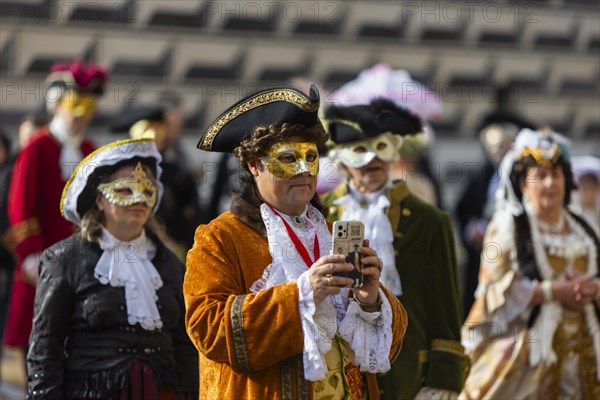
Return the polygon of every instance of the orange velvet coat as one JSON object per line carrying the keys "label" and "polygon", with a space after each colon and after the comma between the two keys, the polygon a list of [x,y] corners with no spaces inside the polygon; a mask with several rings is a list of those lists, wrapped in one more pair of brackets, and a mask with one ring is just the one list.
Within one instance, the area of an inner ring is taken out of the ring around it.
{"label": "orange velvet coat", "polygon": [[[302,362],[303,338],[298,302],[298,288],[295,282],[276,286],[257,293],[250,293],[249,288],[262,274],[271,261],[266,238],[228,211],[207,225],[202,225],[196,230],[194,247],[188,252],[184,291],[187,311],[186,324],[188,332],[200,354],[200,399],[303,399],[312,397],[311,383],[304,379]],[[389,360],[395,359],[400,351],[407,324],[406,312],[395,296],[384,289],[393,311],[393,341]],[[369,399],[378,398],[376,382],[372,375],[364,374],[369,387]]]}

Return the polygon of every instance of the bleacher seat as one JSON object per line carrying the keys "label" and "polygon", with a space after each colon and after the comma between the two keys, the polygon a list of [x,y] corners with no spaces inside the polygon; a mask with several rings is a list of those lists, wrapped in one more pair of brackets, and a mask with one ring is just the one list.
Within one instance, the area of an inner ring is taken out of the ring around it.
{"label": "bleacher seat", "polygon": [[460,42],[464,37],[468,20],[465,18],[469,15],[464,13],[459,3],[452,3],[452,7],[447,7],[446,3],[442,2],[421,2],[418,14],[412,16],[409,21],[409,26],[419,25],[419,32],[417,37],[423,42],[430,45],[441,44],[445,45],[451,42]]}
{"label": "bleacher seat", "polygon": [[236,0],[234,1],[228,1],[220,2],[221,12],[220,10],[221,17],[224,21],[221,28],[225,31],[244,31],[268,33],[274,31],[277,25],[279,16],[280,6],[277,2],[266,3],[252,2],[240,2]]}
{"label": "bleacher seat", "polygon": [[600,52],[600,24],[598,18],[598,10],[596,9],[595,15],[592,13],[578,17],[579,33],[576,42],[575,47],[578,51],[596,55]]}
{"label": "bleacher seat", "polygon": [[98,50],[98,59],[111,66],[111,75],[115,77],[134,77],[140,80],[147,78],[153,79],[166,77],[169,62],[171,58],[172,46],[166,38],[150,37],[144,38],[131,36],[125,37],[111,35],[103,38],[100,48]]}
{"label": "bleacher seat", "polygon": [[390,65],[393,69],[403,69],[409,72],[411,78],[427,86],[431,81],[434,85],[433,78],[437,69],[439,56],[438,54],[427,49],[405,46],[407,47],[395,47],[392,49],[387,49],[379,53],[379,57],[380,61]]}
{"label": "bleacher seat", "polygon": [[[46,75],[51,65],[56,62],[62,62],[76,58],[84,58],[94,46],[94,39],[93,35],[87,32],[79,30],[67,32],[63,30],[43,31],[35,29],[20,32],[19,39],[19,50],[15,55],[15,70],[22,74],[33,75]],[[52,46],[48,43],[61,43],[61,46]]]}
{"label": "bleacher seat", "polygon": [[575,57],[572,59],[556,60],[551,63],[548,80],[548,89],[554,93],[558,93],[562,95],[594,95],[598,89],[598,82],[600,79],[600,69],[596,59]]}
{"label": "bleacher seat", "polygon": [[312,77],[332,90],[342,84],[354,79],[360,71],[378,62],[378,60],[373,60],[367,49],[364,48],[346,49],[339,46],[336,48],[321,48],[313,49],[314,59],[312,73]]}
{"label": "bleacher seat", "polygon": [[529,53],[525,54],[512,54],[502,53],[493,56],[491,60],[494,68],[491,78],[492,84],[501,87],[520,87],[524,90],[515,94],[525,96],[538,95],[545,86],[548,66],[546,60]]}
{"label": "bleacher seat", "polygon": [[[130,103],[156,102],[159,89],[169,88],[186,94],[186,131],[198,130],[242,96],[271,84],[278,84],[300,75],[320,83],[324,103],[331,99],[328,93],[357,76],[361,70],[381,62],[407,70],[413,78],[446,98],[443,115],[433,122],[438,134],[471,137],[474,122],[493,105],[495,90],[505,86],[515,86],[512,101],[522,113],[582,137],[598,131],[600,123],[592,112],[600,107],[600,70],[600,27],[597,7],[578,0],[537,1],[524,8],[515,2],[485,3],[472,6],[464,3],[431,1],[412,3],[387,0],[345,2],[341,1],[315,2],[287,0],[272,2],[253,2],[198,0],[129,0],[61,2],[57,0],[30,0],[22,2],[0,0],[0,68],[3,78],[28,83],[42,80],[51,63],[76,58],[89,59],[112,68],[111,81],[94,126],[99,128]],[[9,103],[0,110],[3,125],[28,111],[30,104]],[[502,7],[502,17],[495,21],[494,7]],[[460,8],[462,16],[455,19],[452,13]],[[488,14],[481,14],[489,3]]]}
{"label": "bleacher seat", "polygon": [[312,56],[305,56],[299,65],[290,67],[276,68],[267,67],[259,74],[258,79],[264,82],[279,82],[283,84],[288,81],[292,80],[294,77],[307,76],[310,71],[312,63]]}
{"label": "bleacher seat", "polygon": [[286,1],[279,1],[280,12],[278,12],[280,29],[281,31],[303,35],[317,35],[330,36],[335,35],[341,32],[345,19],[345,7],[350,6],[339,0],[324,2]]}
{"label": "bleacher seat", "polygon": [[172,76],[175,80],[180,77],[186,80],[199,80],[224,79],[235,80],[241,78],[241,73],[245,65],[245,52],[242,47],[237,43],[226,41],[190,41],[186,40],[179,43],[176,48],[173,59]]}
{"label": "bleacher seat", "polygon": [[399,3],[393,2],[379,2],[373,1],[368,3],[350,2],[348,5],[344,30],[344,35],[361,39],[388,39],[397,40],[402,34],[405,24],[402,20],[402,8]]}
{"label": "bleacher seat", "polygon": [[514,9],[510,9],[508,5],[500,3],[487,3],[473,8],[470,14],[471,21],[467,25],[465,35],[466,42],[476,44],[483,49],[491,47],[504,47],[513,48],[517,46],[519,41],[522,28],[520,22],[515,20]]}
{"label": "bleacher seat", "polygon": [[28,1],[0,1],[0,15],[2,19],[2,24],[6,21],[15,21],[16,23],[27,24],[35,24],[48,23],[57,18],[56,14],[60,9],[53,0],[32,0]]}
{"label": "bleacher seat", "polygon": [[446,84],[458,86],[483,86],[488,83],[491,65],[489,58],[484,54],[473,54],[468,56],[454,52],[442,55],[439,60],[439,64],[433,81],[438,84]]}
{"label": "bleacher seat", "polygon": [[174,0],[166,1],[155,0],[151,1],[142,1],[138,2],[138,12],[136,18],[141,25],[151,28],[192,28],[197,29],[205,26],[209,17],[206,11],[206,2],[194,0]]}
{"label": "bleacher seat", "polygon": [[134,21],[138,8],[136,0],[112,0],[109,2],[101,2],[89,0],[75,2],[68,8],[71,12],[69,16],[69,22],[77,24],[128,24]]}
{"label": "bleacher seat", "polygon": [[536,50],[552,50],[563,51],[573,46],[577,27],[574,18],[567,14],[559,15],[546,12],[540,12],[534,14],[529,22],[525,21],[523,24],[522,44],[527,48],[532,48]]}
{"label": "bleacher seat", "polygon": [[244,80],[259,81],[278,78],[276,75],[285,75],[284,80],[288,79],[295,75],[306,73],[308,65],[306,65],[309,49],[305,48],[302,52],[297,48],[291,48],[283,43],[273,43],[261,42],[256,46],[246,48],[247,52]]}

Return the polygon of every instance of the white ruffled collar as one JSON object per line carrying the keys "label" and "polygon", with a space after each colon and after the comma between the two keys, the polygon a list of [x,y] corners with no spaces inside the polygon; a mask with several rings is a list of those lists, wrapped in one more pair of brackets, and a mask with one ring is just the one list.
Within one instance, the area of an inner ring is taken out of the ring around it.
{"label": "white ruffled collar", "polygon": [[[302,273],[306,271],[308,267],[300,255],[296,250],[279,215],[279,212],[274,212],[267,204],[262,204],[260,208],[262,218],[266,227],[270,253],[273,261],[264,271],[262,277],[251,286],[250,290],[255,293],[261,290],[284,283],[296,281]],[[306,223],[301,227],[290,225],[307,250],[310,257],[314,258],[314,238],[316,233],[319,245],[319,252],[321,256],[329,254],[332,248],[331,237],[324,216],[315,208],[309,204],[303,214]]]}
{"label": "white ruffled collar", "polygon": [[156,292],[163,284],[162,280],[151,260],[156,253],[156,246],[146,237],[144,229],[139,237],[131,241],[124,242],[117,239],[106,229],[102,228],[103,235],[99,240],[99,244],[103,252],[94,270],[94,276],[103,285],[109,284],[114,287],[124,287],[126,304],[129,324],[134,325],[138,323],[146,330],[161,329],[163,325],[156,302],[158,298]]}
{"label": "white ruffled collar", "polygon": [[72,135],[63,118],[57,116],[52,119],[49,125],[49,130],[51,134],[61,145],[60,161],[61,171],[61,176],[64,181],[68,181],[75,167],[83,158],[83,154],[81,150],[81,144],[84,138],[83,134],[76,135]]}

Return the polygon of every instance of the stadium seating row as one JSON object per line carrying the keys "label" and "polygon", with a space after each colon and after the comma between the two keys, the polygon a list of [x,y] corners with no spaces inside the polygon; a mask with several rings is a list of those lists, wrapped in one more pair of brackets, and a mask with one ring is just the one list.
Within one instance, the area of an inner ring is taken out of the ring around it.
{"label": "stadium seating row", "polygon": [[[354,78],[359,71],[372,64],[382,62],[407,69],[416,79],[430,86],[447,85],[466,86],[513,85],[529,87],[538,92],[556,95],[597,95],[600,83],[600,64],[596,55],[580,54],[516,52],[508,49],[455,49],[384,43],[368,45],[358,43],[352,46],[337,46],[335,42],[322,40],[317,44],[307,41],[271,40],[259,37],[250,37],[241,41],[236,37],[222,37],[198,36],[194,39],[170,35],[111,32],[98,32],[83,28],[56,28],[35,26],[24,29],[5,25],[0,28],[0,70],[13,77],[35,77],[46,73],[53,62],[74,58],[93,59],[110,67],[113,75],[122,78],[134,77],[145,80],[188,82],[219,79],[283,82],[297,76],[308,76],[327,85],[336,85]],[[62,43],[52,47],[50,43]]]}
{"label": "stadium seating row", "polygon": [[597,22],[598,13],[597,2],[581,0],[577,1],[483,2],[399,1],[376,1],[364,2],[332,0],[324,2],[288,0],[268,1],[244,1],[160,0],[144,1],[122,0],[100,1],[35,0],[26,2],[4,1],[0,4],[0,16],[3,21],[16,20],[33,24],[71,25],[80,26],[92,25],[109,27],[113,29],[171,29],[186,30],[192,34],[201,30],[215,33],[240,32],[286,36],[295,35],[321,35],[367,41],[381,40],[462,46],[495,47],[584,52],[595,53],[600,47],[600,27]]}
{"label": "stadium seating row", "polygon": [[597,2],[582,0],[557,0],[522,2],[502,1],[477,3],[428,1],[273,1],[119,0],[101,1],[31,0],[26,2],[0,1],[0,66],[2,95],[1,124],[16,124],[19,118],[44,96],[43,77],[52,63],[77,58],[95,61],[110,67],[112,79],[93,126],[98,129],[107,126],[112,117],[130,107],[156,101],[164,89],[177,90],[185,99],[188,132],[200,129],[228,105],[245,95],[264,86],[286,82],[297,77],[306,77],[319,83],[324,93],[333,92],[367,66],[382,62],[410,71],[411,76],[437,92],[444,107],[443,115],[432,122],[438,135],[473,136],[481,116],[497,107],[498,88],[515,87],[511,100],[514,107],[540,124],[545,123],[574,137],[596,137],[600,132],[600,62],[597,56],[600,45],[600,27]]}

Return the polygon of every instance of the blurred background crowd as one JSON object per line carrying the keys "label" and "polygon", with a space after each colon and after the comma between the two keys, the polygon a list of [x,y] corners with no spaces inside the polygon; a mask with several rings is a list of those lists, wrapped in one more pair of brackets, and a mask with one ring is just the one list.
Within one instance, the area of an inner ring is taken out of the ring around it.
{"label": "blurred background crowd", "polygon": [[[207,223],[229,207],[231,189],[238,177],[233,157],[196,150],[199,135],[224,108],[253,92],[273,86],[293,84],[306,93],[311,82],[318,84],[323,104],[356,104],[383,95],[417,113],[428,125],[428,141],[391,168],[393,176],[408,181],[413,193],[453,214],[465,316],[473,302],[483,236],[493,209],[494,194],[498,184],[498,164],[520,128],[549,128],[565,136],[571,143],[573,170],[580,189],[573,197],[573,206],[598,230],[600,162],[600,9],[597,1],[575,0],[447,2],[435,1],[261,1],[143,0],[71,1],[54,0],[0,1],[0,165],[0,235],[11,229],[5,212],[13,160],[34,134],[47,129],[52,116],[47,113],[52,83],[47,78],[52,65],[80,60],[104,66],[109,72],[104,91],[86,136],[98,146],[123,138],[154,132],[163,158],[163,180],[167,188],[158,215],[165,222],[169,236],[164,240],[182,259],[193,242],[193,233],[198,223]],[[11,288],[13,263],[9,242],[0,251],[0,284],[2,307],[0,322],[3,326]],[[335,165],[322,163],[319,192],[335,187],[340,178]]]}

